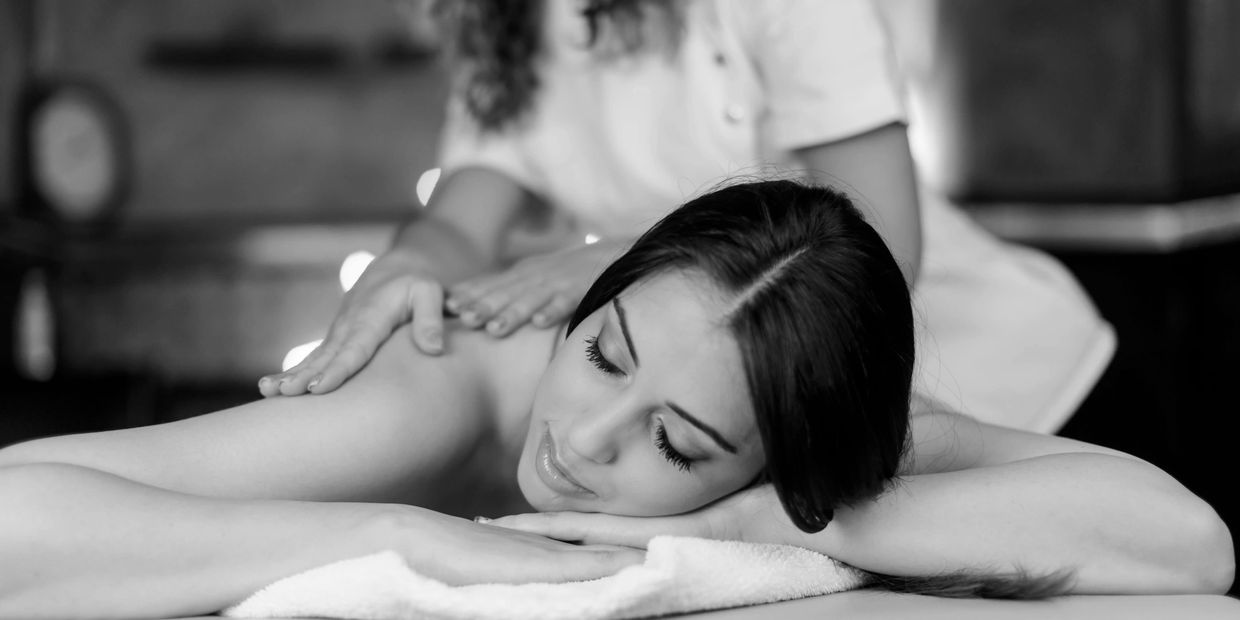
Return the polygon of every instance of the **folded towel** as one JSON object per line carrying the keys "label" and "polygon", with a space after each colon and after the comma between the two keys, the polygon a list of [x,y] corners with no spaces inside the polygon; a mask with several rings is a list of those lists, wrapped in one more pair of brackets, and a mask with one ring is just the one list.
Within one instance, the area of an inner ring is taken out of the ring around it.
{"label": "folded towel", "polygon": [[615,575],[585,582],[450,586],[417,573],[396,552],[388,551],[326,565],[277,581],[223,612],[225,616],[251,618],[305,617],[374,620],[427,618],[532,620],[637,618],[764,603],[825,594],[863,586],[863,574],[823,555],[797,547],[678,537],[658,537],[651,539],[644,564],[623,569]]}

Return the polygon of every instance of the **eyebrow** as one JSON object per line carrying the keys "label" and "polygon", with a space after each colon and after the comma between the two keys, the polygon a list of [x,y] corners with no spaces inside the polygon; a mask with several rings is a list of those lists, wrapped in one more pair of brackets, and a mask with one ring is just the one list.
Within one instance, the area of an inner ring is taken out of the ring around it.
{"label": "eyebrow", "polygon": [[671,401],[667,401],[666,405],[679,416],[709,436],[726,451],[732,454],[737,454],[737,448],[725,439],[720,433],[710,426],[690,414],[681,407]]}
{"label": "eyebrow", "polygon": [[637,355],[630,333],[626,318],[625,312],[617,296],[612,299],[612,304],[616,312],[619,319],[620,328],[628,349],[634,361],[635,365],[640,366]]}

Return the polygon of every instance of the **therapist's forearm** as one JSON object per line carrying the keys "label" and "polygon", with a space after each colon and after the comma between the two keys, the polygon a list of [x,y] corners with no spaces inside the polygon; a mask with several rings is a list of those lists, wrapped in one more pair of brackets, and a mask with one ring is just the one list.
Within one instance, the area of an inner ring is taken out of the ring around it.
{"label": "therapist's forearm", "polygon": [[236,603],[259,588],[278,579],[332,561],[368,554],[383,549],[376,524],[381,522],[384,505],[213,499],[163,490],[95,470],[64,464],[35,464],[0,468],[0,618],[141,617],[170,617],[208,614]]}
{"label": "therapist's forearm", "polygon": [[467,168],[451,173],[438,185],[426,210],[399,230],[388,253],[382,259],[389,262],[399,262],[403,268],[421,271],[436,276],[442,284],[450,284],[496,268],[499,264],[504,235],[529,198],[528,193],[514,181],[500,173],[482,168]]}
{"label": "therapist's forearm", "polygon": [[1229,587],[1234,569],[1231,540],[1226,527],[1211,508],[1161,471],[1135,459],[1096,454],[1059,454],[989,467],[903,478],[878,500],[836,511],[836,519],[819,534],[807,534],[769,513],[762,521],[777,529],[761,532],[757,537],[817,549],[835,558],[881,574],[917,576],[964,570],[986,573],[1022,569],[1038,575],[1065,569],[1075,571],[1075,592],[1101,593],[1182,592],[1223,592]]}
{"label": "therapist's forearm", "polygon": [[923,227],[916,172],[909,145],[905,125],[893,123],[838,141],[797,149],[796,154],[805,166],[810,180],[830,185],[836,185],[852,194],[858,207],[886,242],[911,286],[918,278],[921,270],[923,247]]}

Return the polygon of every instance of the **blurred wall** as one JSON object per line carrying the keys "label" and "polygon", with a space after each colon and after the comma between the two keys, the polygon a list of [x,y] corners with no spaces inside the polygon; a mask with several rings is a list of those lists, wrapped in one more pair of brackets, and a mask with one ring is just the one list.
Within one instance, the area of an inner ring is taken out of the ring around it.
{"label": "blurred wall", "polygon": [[34,75],[43,85],[86,80],[115,100],[125,117],[133,161],[130,194],[114,225],[87,236],[51,227],[57,246],[51,285],[56,308],[58,376],[72,378],[122,373],[177,382],[252,382],[261,374],[275,371],[289,348],[322,337],[340,299],[339,266],[355,250],[383,251],[397,223],[416,209],[414,186],[420,172],[433,166],[446,82],[427,41],[410,33],[410,26],[388,0],[96,0],[35,0],[32,27]]}
{"label": "blurred wall", "polygon": [[22,0],[0,0],[0,218],[14,206],[16,185],[14,178],[16,170],[15,151],[16,110],[25,60],[25,30],[23,26],[26,1]]}
{"label": "blurred wall", "polygon": [[962,201],[1100,202],[1162,202],[1240,191],[1240,56],[1240,2],[1220,0],[884,0],[908,81],[919,163],[925,182],[941,192]]}
{"label": "blurred wall", "polygon": [[403,215],[413,199],[412,187],[417,172],[432,165],[444,87],[433,61],[410,44],[406,28],[386,0],[216,0],[110,0],[106,2],[37,1],[35,70],[40,80],[85,79],[102,86],[124,109],[132,135],[135,177],[124,226],[207,221],[212,223],[383,218]]}

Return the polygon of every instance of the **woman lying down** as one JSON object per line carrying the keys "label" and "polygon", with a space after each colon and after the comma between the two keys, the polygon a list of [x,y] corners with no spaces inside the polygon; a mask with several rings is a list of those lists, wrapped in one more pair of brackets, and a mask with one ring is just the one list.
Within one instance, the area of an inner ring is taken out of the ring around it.
{"label": "woman lying down", "polygon": [[[909,402],[914,359],[912,314],[904,276],[878,236],[842,194],[785,180],[729,186],[692,201],[657,224],[599,277],[568,324],[557,330],[530,329],[504,340],[463,329],[450,334],[451,352],[438,358],[418,354],[406,334],[396,334],[358,377],[328,394],[267,399],[208,415],[151,427],[35,440],[0,450],[0,617],[171,616],[215,612],[280,578],[326,563],[392,548],[416,570],[450,584],[582,580],[602,577],[642,560],[646,540],[663,533],[800,545],[865,570],[889,588],[961,595],[1028,597],[1060,593],[1197,593],[1226,591],[1234,575],[1231,535],[1212,509],[1164,472],[1134,457],[1090,444],[989,426]],[[479,524],[473,516],[514,515]]]}

